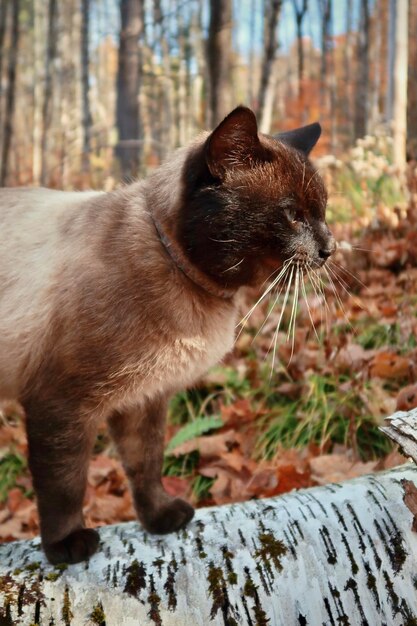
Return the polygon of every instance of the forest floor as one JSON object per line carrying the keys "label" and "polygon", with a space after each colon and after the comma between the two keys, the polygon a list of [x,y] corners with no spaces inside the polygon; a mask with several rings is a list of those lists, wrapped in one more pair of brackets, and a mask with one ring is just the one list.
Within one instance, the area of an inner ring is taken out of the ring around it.
{"label": "forest floor", "polygon": [[[341,246],[327,272],[307,286],[309,307],[302,297],[299,302],[296,323],[291,322],[291,303],[287,306],[281,322],[274,363],[274,335],[281,312],[279,304],[272,311],[266,297],[250,316],[237,340],[234,351],[193,390],[179,394],[171,402],[163,482],[170,493],[188,498],[196,507],[276,495],[293,489],[342,480],[397,465],[405,461],[378,429],[384,418],[397,409],[409,409],[417,405],[417,212],[411,209],[394,227],[379,223],[366,229],[352,222],[332,227]],[[38,533],[38,521],[31,480],[26,461],[27,445],[20,407],[7,403],[0,414],[0,542],[30,537]],[[84,509],[87,523],[94,526],[130,520],[135,517],[124,472],[103,424],[98,435],[90,468]],[[247,293],[247,311],[261,294]]]}

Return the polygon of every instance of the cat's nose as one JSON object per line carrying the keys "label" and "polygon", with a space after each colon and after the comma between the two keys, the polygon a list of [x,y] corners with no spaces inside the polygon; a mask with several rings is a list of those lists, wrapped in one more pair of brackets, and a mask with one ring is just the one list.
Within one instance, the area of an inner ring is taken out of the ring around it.
{"label": "cat's nose", "polygon": [[335,240],[332,236],[331,239],[328,241],[326,245],[322,247],[319,251],[319,257],[322,259],[326,260],[333,254],[336,249],[336,242]]}
{"label": "cat's nose", "polygon": [[328,259],[331,255],[333,251],[329,249],[325,248],[327,249],[320,249],[319,252],[319,257],[322,259]]}

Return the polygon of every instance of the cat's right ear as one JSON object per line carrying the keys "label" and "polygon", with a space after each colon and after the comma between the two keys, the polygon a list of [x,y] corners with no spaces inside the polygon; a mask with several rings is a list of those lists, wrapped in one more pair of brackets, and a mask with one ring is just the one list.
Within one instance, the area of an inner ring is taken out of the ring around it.
{"label": "cat's right ear", "polygon": [[230,168],[251,167],[254,163],[265,159],[265,150],[259,140],[257,123],[255,115],[248,107],[238,106],[216,127],[207,140],[205,153],[207,165],[212,176],[221,179]]}

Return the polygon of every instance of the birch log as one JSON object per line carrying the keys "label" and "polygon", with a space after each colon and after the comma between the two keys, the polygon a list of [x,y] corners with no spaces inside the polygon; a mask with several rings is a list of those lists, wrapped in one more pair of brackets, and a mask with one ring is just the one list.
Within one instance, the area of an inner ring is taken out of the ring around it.
{"label": "birch log", "polygon": [[218,626],[365,625],[417,625],[417,536],[412,529],[413,515],[403,500],[406,487],[417,485],[417,468],[411,463],[389,472],[362,477],[349,482],[293,492],[281,497],[199,510],[186,531],[163,537],[149,536],[135,522],[102,528],[100,551],[87,562],[70,566],[53,566],[46,563],[38,539],[0,546],[0,625],[78,626],[98,624],[109,626]]}
{"label": "birch log", "polygon": [[402,448],[404,455],[412,458],[415,463],[417,463],[417,408],[407,411],[399,411],[385,419],[386,425],[380,428],[385,434]]}

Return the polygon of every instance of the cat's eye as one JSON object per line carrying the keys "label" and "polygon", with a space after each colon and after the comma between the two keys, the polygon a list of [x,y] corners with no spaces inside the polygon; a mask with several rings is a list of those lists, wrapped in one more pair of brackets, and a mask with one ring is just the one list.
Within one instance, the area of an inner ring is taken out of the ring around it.
{"label": "cat's eye", "polygon": [[297,212],[295,208],[290,208],[288,207],[284,209],[284,213],[286,217],[291,224],[294,224],[301,221],[301,220],[297,214]]}

